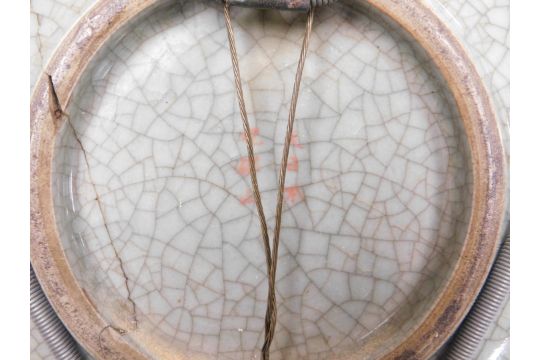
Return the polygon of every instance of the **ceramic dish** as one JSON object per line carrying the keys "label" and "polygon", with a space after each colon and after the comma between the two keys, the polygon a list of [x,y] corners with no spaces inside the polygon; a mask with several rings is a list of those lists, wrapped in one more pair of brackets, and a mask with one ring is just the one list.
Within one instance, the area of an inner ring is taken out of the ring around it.
{"label": "ceramic dish", "polygon": [[[52,304],[68,328],[94,357],[107,359],[170,358],[250,358],[258,356],[262,340],[266,293],[265,264],[245,167],[245,151],[237,109],[221,5],[212,1],[149,1],[127,2],[112,0],[99,2],[74,26],[47,67],[60,102],[70,119],[57,122],[51,114],[47,75],[42,76],[32,97],[32,264]],[[278,283],[279,320],[272,358],[426,358],[439,348],[459,324],[480,289],[496,251],[505,204],[505,162],[500,136],[488,96],[468,56],[449,30],[420,1],[344,1],[318,11],[299,104],[293,160],[289,175]],[[256,141],[265,207],[273,207],[279,151],[304,20],[303,14],[234,9],[241,64]]]}

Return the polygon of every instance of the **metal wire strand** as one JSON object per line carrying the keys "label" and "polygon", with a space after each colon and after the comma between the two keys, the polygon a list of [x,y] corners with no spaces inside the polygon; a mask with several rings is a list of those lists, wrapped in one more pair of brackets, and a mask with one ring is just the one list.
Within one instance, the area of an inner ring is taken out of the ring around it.
{"label": "metal wire strand", "polygon": [[278,196],[275,215],[276,220],[273,240],[271,272],[269,275],[269,281],[268,304],[265,322],[267,330],[262,352],[265,360],[269,358],[269,349],[274,336],[277,319],[277,309],[275,284],[279,246],[285,184],[289,154],[296,112],[297,105],[304,66],[308,51],[314,16],[314,6],[309,10],[299,62],[298,64],[290,107],[286,135],[282,157],[278,183]]}
{"label": "metal wire strand", "polygon": [[314,16],[314,7],[309,10],[302,48],[296,74],[291,102],[278,182],[278,189],[276,211],[276,222],[272,246],[270,250],[268,230],[258,186],[252,137],[247,115],[241,81],[238,58],[230,14],[229,4],[225,0],[224,13],[229,42],[237,95],[247,146],[253,194],[258,213],[266,256],[268,279],[268,300],[265,321],[265,340],[261,351],[263,359],[268,360],[271,344],[274,336],[277,319],[277,313],[275,283],[279,246],[282,214],[285,182],[289,152],[291,143],[297,104],[304,66],[307,55]]}
{"label": "metal wire strand", "polygon": [[271,262],[267,259],[271,258],[270,242],[268,233],[268,229],[265,216],[260,193],[258,183],[255,163],[255,159],[252,136],[247,114],[241,81],[241,77],[239,67],[239,62],[236,47],[235,39],[230,14],[230,7],[227,1],[225,1],[224,12],[225,19],[229,42],[234,75],[237,94],[237,98],[240,110],[247,147],[248,156],[249,160],[250,174],[254,199],[258,213],[261,231],[263,239],[265,253],[267,261],[267,272],[270,273],[271,269]]}

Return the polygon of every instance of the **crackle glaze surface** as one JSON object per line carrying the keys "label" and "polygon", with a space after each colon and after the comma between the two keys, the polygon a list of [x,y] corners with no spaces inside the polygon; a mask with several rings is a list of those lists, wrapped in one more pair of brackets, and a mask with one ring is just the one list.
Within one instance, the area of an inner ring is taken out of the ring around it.
{"label": "crackle glaze surface", "polygon": [[40,73],[46,65],[48,60],[66,33],[75,23],[78,19],[96,0],[30,0],[30,33],[31,37],[30,46],[30,73],[31,87],[35,83]]}
{"label": "crackle glaze surface", "polygon": [[30,351],[30,355],[31,360],[54,360],[55,358],[50,349],[48,344],[43,338],[39,330],[33,321],[31,321],[30,342],[31,346]]}
{"label": "crackle glaze surface", "polygon": [[[127,330],[133,341],[170,347],[170,351],[235,359],[256,357],[262,342],[267,287],[262,243],[250,188],[245,146],[238,112],[221,6],[210,3],[187,2],[163,9],[134,24],[97,59],[68,108],[73,128],[65,126],[57,142],[54,177],[58,225],[68,258],[85,291],[110,323]],[[353,352],[364,337],[388,321],[405,332],[433,301],[456,261],[466,229],[469,203],[467,146],[451,103],[430,70],[429,62],[395,31],[347,4],[319,11],[306,66],[286,187],[286,200],[277,283],[279,322],[274,348],[275,358],[324,358]],[[303,31],[304,16],[235,9],[240,57],[256,145],[258,175],[266,209],[274,208],[277,172],[291,86]],[[138,338],[141,333],[153,334],[151,339]]]}
{"label": "crackle glaze surface", "polygon": [[[150,343],[207,357],[237,358],[257,356],[261,341],[266,293],[265,266],[256,215],[250,195],[243,140],[221,10],[213,5],[187,2],[136,23],[102,53],[83,81],[68,111],[76,132],[66,125],[58,138],[55,168],[57,217],[67,255],[84,289],[110,323],[128,330],[127,337],[137,344]],[[279,326],[274,348],[275,358],[324,358],[354,350],[358,340],[386,322],[396,322],[404,332],[436,294],[450,270],[462,240],[469,198],[467,150],[452,105],[426,59],[397,31],[377,18],[344,5],[318,13],[304,78],[287,183],[285,216],[278,272]],[[234,10],[245,90],[256,143],[257,159],[266,213],[271,215],[275,201],[276,172],[304,19],[297,15]],[[491,46],[477,48],[485,59],[486,78],[492,77],[499,107],[504,113],[507,87],[495,64],[506,62],[505,39],[495,37]],[[475,16],[467,5],[449,1],[446,8],[467,20]],[[487,26],[471,43],[486,44],[480,36],[492,34],[488,14],[475,23]],[[42,43],[45,31],[39,32],[34,43]],[[141,336],[152,333],[152,340]]]}
{"label": "crackle glaze surface", "polygon": [[505,360],[510,359],[509,335],[510,329],[510,300],[508,299],[504,305],[499,318],[493,323],[491,328],[488,333],[488,335],[484,340],[480,347],[477,357],[480,360],[487,360],[498,359]]}

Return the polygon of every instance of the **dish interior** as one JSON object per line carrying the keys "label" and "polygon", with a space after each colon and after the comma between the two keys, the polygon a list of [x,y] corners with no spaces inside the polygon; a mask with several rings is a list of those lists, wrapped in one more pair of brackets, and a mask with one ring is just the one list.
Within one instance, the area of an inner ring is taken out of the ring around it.
{"label": "dish interior", "polygon": [[[129,23],[106,44],[82,76],[66,110],[70,117],[57,136],[53,172],[55,215],[62,243],[73,273],[99,313],[115,328],[127,331],[123,337],[151,358],[176,358],[181,354],[195,358],[257,359],[263,342],[267,287],[266,266],[257,214],[253,202],[244,140],[221,5],[213,1],[178,1],[158,7]],[[454,102],[431,62],[406,34],[372,10],[353,2],[343,2],[317,11],[299,100],[286,184],[284,212],[277,278],[278,326],[272,349],[272,359],[315,359],[342,358],[361,351],[367,342],[383,334],[388,340],[365,358],[376,358],[400,341],[421,321],[443,289],[461,251],[470,212],[472,175],[467,143]],[[260,187],[272,237],[277,177],[291,93],[305,24],[304,14],[234,8],[233,15],[245,95],[254,139]]]}

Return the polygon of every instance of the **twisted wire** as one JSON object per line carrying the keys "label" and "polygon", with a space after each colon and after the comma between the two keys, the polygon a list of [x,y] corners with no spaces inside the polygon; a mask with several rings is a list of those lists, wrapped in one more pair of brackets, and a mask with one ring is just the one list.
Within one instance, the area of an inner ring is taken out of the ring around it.
{"label": "twisted wire", "polygon": [[310,37],[312,30],[314,15],[314,6],[309,10],[302,47],[296,73],[288,120],[278,183],[277,205],[275,214],[276,220],[274,235],[271,250],[267,225],[257,180],[252,136],[247,115],[240,74],[238,57],[230,13],[230,6],[225,0],[224,11],[225,20],[229,42],[237,95],[247,146],[248,155],[253,194],[259,217],[265,252],[268,277],[268,292],[267,309],[265,319],[265,340],[261,351],[263,360],[269,360],[270,347],[274,337],[277,320],[276,287],[276,274],[279,246],[285,182],[290,148],[298,99],[303,71],[308,51]]}
{"label": "twisted wire", "polygon": [[232,62],[238,101],[247,147],[249,161],[250,175],[252,186],[252,191],[258,214],[263,241],[266,259],[267,259],[267,272],[270,273],[271,269],[271,263],[269,260],[271,256],[270,244],[267,225],[259,189],[255,163],[255,159],[252,136],[247,114],[243,92],[241,83],[241,79],[238,56],[236,48],[235,38],[230,15],[230,7],[227,1],[225,1],[224,12]]}
{"label": "twisted wire", "polygon": [[275,217],[276,221],[273,242],[271,271],[269,275],[269,286],[267,311],[265,321],[267,331],[263,348],[263,359],[268,359],[269,349],[274,336],[277,319],[277,307],[275,293],[275,283],[280,237],[281,224],[285,183],[290,147],[291,143],[296,111],[303,71],[308,51],[314,16],[314,8],[312,7],[308,14],[300,58],[298,64],[290,107],[285,140],[278,183],[278,197],[276,207]]}

